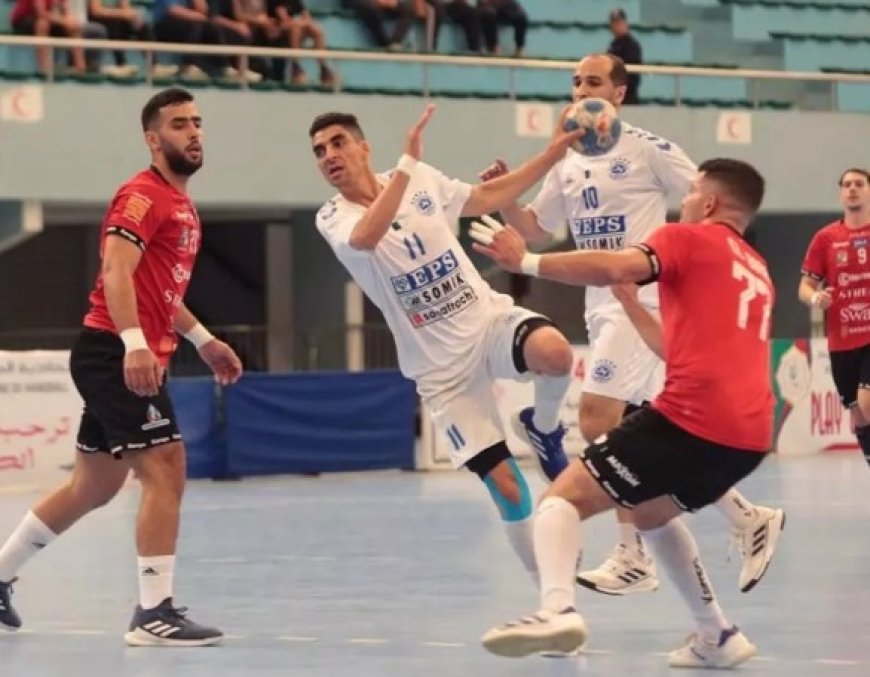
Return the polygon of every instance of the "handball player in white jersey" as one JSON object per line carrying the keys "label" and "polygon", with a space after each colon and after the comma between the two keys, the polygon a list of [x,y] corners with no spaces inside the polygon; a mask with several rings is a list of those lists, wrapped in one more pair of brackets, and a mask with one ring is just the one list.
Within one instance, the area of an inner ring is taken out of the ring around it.
{"label": "handball player in white jersey", "polygon": [[448,177],[421,161],[421,133],[435,109],[430,105],[408,133],[404,152],[395,168],[377,175],[370,166],[370,147],[354,115],[328,112],[315,118],[309,132],[319,171],[339,193],[323,205],[316,217],[317,228],[363,291],[382,312],[395,339],[401,372],[416,382],[418,392],[448,444],[454,466],[468,468],[482,479],[498,508],[510,542],[531,575],[537,577],[531,535],[532,495],[507,446],[492,389],[494,378],[533,380],[535,400],[531,418],[521,425],[552,457],[565,460],[562,444],[564,429],[557,416],[571,378],[572,352],[569,343],[547,318],[514,305],[512,297],[494,292],[481,277],[456,238],[459,216],[485,215],[514,200],[543,177],[563,156],[577,133],[559,135],[541,152],[516,170],[485,184],[471,185]]}
{"label": "handball player in white jersey", "polygon": [[[545,242],[566,223],[579,250],[620,250],[643,241],[667,220],[667,195],[682,199],[697,176],[697,168],[680,147],[670,141],[622,121],[622,136],[614,148],[601,156],[587,157],[572,150],[548,173],[536,198],[524,208],[516,203],[500,210],[504,220],[516,228],[528,242]],[[590,445],[659,393],[664,383],[664,363],[645,343],[609,287],[586,287],[585,316],[592,352],[581,397],[579,430]],[[765,574],[784,523],[784,512],[752,504],[733,488],[715,503],[730,524],[733,539],[744,559],[738,586],[747,593]],[[657,590],[659,582],[653,560],[633,522],[631,512],[620,506],[617,510],[620,538],[612,553],[598,569],[578,573],[578,583],[599,592],[616,595]],[[580,61],[573,75],[572,96],[574,101],[592,97],[606,99],[619,109],[625,93],[628,74],[623,60],[608,54],[591,54]],[[642,306],[657,315],[659,303],[657,284],[642,286],[637,297]],[[508,166],[499,160],[480,175],[486,181],[504,174]]]}

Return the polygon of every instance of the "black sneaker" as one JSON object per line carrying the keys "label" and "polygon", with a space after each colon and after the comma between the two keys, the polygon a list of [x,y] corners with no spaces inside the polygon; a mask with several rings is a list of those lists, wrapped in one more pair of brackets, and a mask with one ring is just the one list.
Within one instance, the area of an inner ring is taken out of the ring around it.
{"label": "black sneaker", "polygon": [[152,609],[145,610],[137,606],[128,632],[125,636],[126,643],[130,646],[181,646],[194,647],[214,645],[221,641],[223,634],[219,629],[199,625],[186,617],[187,607],[175,608],[172,604],[172,598],[168,598]]}
{"label": "black sneaker", "polygon": [[20,617],[11,604],[12,584],[16,582],[18,578],[14,578],[8,582],[0,582],[0,629],[11,631],[16,631],[21,627],[22,623]]}

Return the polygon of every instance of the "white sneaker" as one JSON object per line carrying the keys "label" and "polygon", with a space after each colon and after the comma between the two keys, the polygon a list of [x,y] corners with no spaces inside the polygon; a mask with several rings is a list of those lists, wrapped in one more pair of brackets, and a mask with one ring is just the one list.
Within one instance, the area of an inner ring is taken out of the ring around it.
{"label": "white sneaker", "polygon": [[668,662],[671,667],[686,668],[733,668],[748,660],[757,654],[757,649],[735,625],[729,629],[721,632],[718,642],[703,639],[696,633],[691,635],[684,646],[670,653]]}
{"label": "white sneaker", "polygon": [[181,69],[181,78],[186,80],[197,81],[204,81],[210,79],[209,75],[198,66],[194,64],[189,64]]}
{"label": "white sneaker", "polygon": [[736,546],[742,557],[743,563],[739,578],[739,587],[742,592],[748,592],[759,582],[766,572],[775,551],[777,542],[785,524],[785,515],[783,510],[758,506],[756,519],[745,530],[732,530],[732,544]]}
{"label": "white sneaker", "polygon": [[538,611],[533,615],[490,629],[481,639],[483,646],[493,654],[506,657],[520,657],[535,653],[570,655],[582,647],[588,634],[585,622],[572,606],[558,613],[545,610]]}
{"label": "white sneaker", "polygon": [[152,68],[152,76],[160,78],[173,77],[179,73],[179,66],[175,64],[167,64],[155,63]]}
{"label": "white sneaker", "polygon": [[651,592],[658,589],[659,583],[656,573],[654,562],[651,558],[640,558],[629,553],[625,545],[619,543],[609,557],[596,569],[577,573],[576,580],[580,585],[604,594],[615,595],[623,595],[642,592]]}

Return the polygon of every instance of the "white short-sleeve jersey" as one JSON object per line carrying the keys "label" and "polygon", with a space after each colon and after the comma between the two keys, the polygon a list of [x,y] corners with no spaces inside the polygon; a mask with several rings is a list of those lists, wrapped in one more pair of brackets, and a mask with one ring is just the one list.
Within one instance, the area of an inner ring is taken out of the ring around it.
{"label": "white short-sleeve jersey", "polygon": [[[324,204],[317,214],[316,225],[339,259],[372,302],[381,310],[396,342],[400,369],[405,376],[417,380],[424,378],[445,382],[469,369],[480,357],[483,336],[493,317],[513,305],[512,297],[497,293],[483,280],[457,240],[458,218],[473,189],[469,184],[448,178],[431,166],[418,162],[390,229],[373,250],[354,249],[349,243],[352,230],[367,209],[338,195]],[[383,184],[390,177],[388,173],[377,177]]]}
{"label": "white short-sleeve jersey", "polygon": [[[529,206],[536,215],[540,226],[551,233],[567,223],[578,250],[618,250],[642,241],[667,220],[667,194],[684,195],[697,174],[697,168],[681,148],[669,141],[623,122],[622,134],[616,146],[606,154],[595,157],[581,155],[570,149],[562,160],[549,171],[537,196]],[[586,293],[586,317],[607,311],[619,305],[608,288],[588,287]],[[640,299],[648,307],[658,307],[657,285],[648,285],[641,290]]]}

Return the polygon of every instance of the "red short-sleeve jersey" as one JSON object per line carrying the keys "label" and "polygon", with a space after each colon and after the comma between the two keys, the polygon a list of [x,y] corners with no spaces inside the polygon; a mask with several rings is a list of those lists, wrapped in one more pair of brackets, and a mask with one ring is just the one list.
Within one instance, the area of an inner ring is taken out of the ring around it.
{"label": "red short-sleeve jersey", "polygon": [[774,399],[770,383],[769,333],[774,291],[765,261],[731,228],[722,224],[668,224],[657,230],[641,246],[647,248],[657,271],[664,338],[666,377],[664,388],[652,405],[675,424],[697,436],[719,444],[750,450],[767,451],[772,447]]}
{"label": "red short-sleeve jersey", "polygon": [[[108,209],[101,228],[101,257],[108,237],[124,237],[142,249],[142,256],[134,274],[134,285],[140,323],[150,348],[165,367],[179,341],[173,327],[175,316],[187,289],[201,240],[201,226],[197,212],[190,198],[170,185],[154,167],[136,175],[119,188]],[[84,320],[84,326],[117,332],[106,305],[103,280],[100,272],[89,298],[90,308]]]}
{"label": "red short-sleeve jersey", "polygon": [[825,283],[831,291],[832,303],[826,313],[826,325],[829,348],[832,352],[859,348],[870,344],[870,225],[855,229],[847,227],[841,219],[820,229],[810,242],[801,270],[802,274]]}

